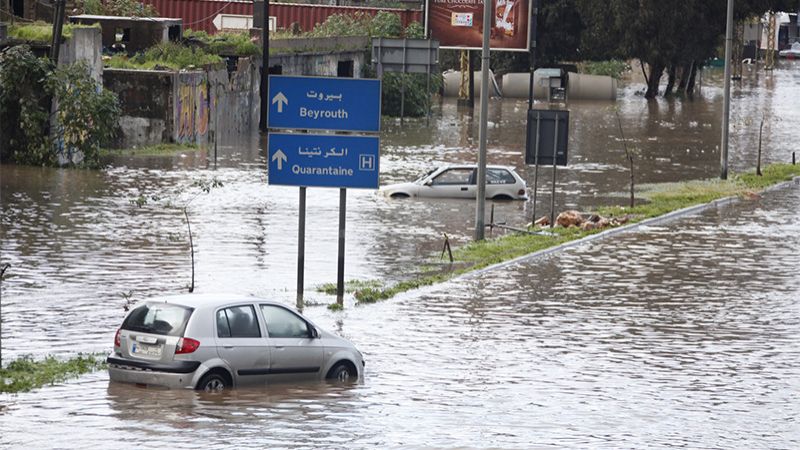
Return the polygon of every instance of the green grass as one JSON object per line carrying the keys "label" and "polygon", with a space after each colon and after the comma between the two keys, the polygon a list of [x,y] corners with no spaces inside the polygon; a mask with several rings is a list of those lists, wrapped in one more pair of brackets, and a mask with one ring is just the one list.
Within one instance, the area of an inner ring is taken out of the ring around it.
{"label": "green grass", "polygon": [[60,382],[106,367],[104,363],[96,356],[80,354],[68,360],[63,361],[50,356],[42,360],[34,360],[29,356],[24,356],[10,363],[5,367],[0,369],[0,393],[10,393],[25,392],[46,385]]}
{"label": "green grass", "polygon": [[220,56],[210,53],[203,49],[184,46],[173,42],[166,42],[152,47],[129,58],[123,54],[118,54],[104,60],[104,66],[112,68],[143,70],[178,70],[192,68],[199,68],[210,65],[220,64],[224,61]]}
{"label": "green grass", "polygon": [[[382,286],[380,282],[375,280],[350,280],[345,282],[345,293],[352,293],[360,289]],[[336,295],[337,285],[336,283],[326,283],[316,287],[316,291],[330,295]]]}
{"label": "green grass", "polygon": [[221,32],[211,36],[204,31],[197,31],[187,30],[183,34],[184,38],[196,40],[200,42],[204,45],[207,52],[219,55],[253,56],[260,55],[262,51],[261,47],[252,41],[248,33]]}
{"label": "green grass", "polygon": [[[494,239],[471,243],[453,250],[454,264],[445,268],[433,269],[424,266],[420,274],[412,278],[390,285],[377,280],[359,281],[351,291],[358,303],[371,303],[390,298],[405,291],[444,281],[466,273],[598,233],[603,230],[582,230],[578,228],[554,228],[551,235],[510,234]],[[800,165],[774,164],[764,168],[762,177],[751,173],[736,175],[725,181],[715,180],[705,180],[647,185],[640,187],[638,203],[634,208],[617,206],[598,207],[597,213],[607,217],[627,217],[630,224],[688,207],[707,203],[720,198],[747,195],[800,175]],[[321,292],[332,293],[321,288]],[[335,295],[335,284],[332,291]]]}
{"label": "green grass", "polygon": [[198,145],[190,144],[171,144],[160,144],[129,149],[101,149],[100,154],[102,156],[115,156],[124,155],[147,156],[167,156],[177,154],[188,151],[195,151],[199,149]]}
{"label": "green grass", "polygon": [[[15,24],[10,26],[8,30],[9,37],[28,41],[46,43],[52,43],[52,31],[53,25],[43,22],[38,21],[27,24]],[[66,39],[72,38],[73,30],[80,28],[99,28],[99,25],[89,25],[71,24],[67,23],[63,25],[62,36]]]}

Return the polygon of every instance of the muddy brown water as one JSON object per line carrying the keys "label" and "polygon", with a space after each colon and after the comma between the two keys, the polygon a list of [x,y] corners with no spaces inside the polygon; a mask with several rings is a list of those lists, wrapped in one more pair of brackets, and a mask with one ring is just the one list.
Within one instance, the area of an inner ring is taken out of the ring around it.
{"label": "muddy brown water", "polygon": [[[322,306],[333,299],[312,291],[315,285],[335,280],[337,191],[309,190],[306,268],[307,314],[322,325],[351,339],[365,352],[368,364],[365,383],[350,387],[308,383],[209,397],[188,392],[162,392],[109,385],[104,372],[0,401],[0,443],[12,447],[104,447],[110,440],[150,446],[367,446],[666,446],[798,447],[798,331],[798,192],[790,189],[684,221],[568,251],[559,257],[409,293],[387,302],[330,313]],[[101,172],[0,166],[0,262],[12,264],[3,288],[3,357],[107,351],[123,314],[124,292],[138,300],[154,294],[181,292],[189,282],[189,254],[182,214],[173,209],[130,204],[141,192],[163,196],[198,179],[219,178],[225,185],[197,198],[189,206],[197,254],[197,291],[254,294],[294,303],[297,189],[268,186],[262,144],[257,140],[220,146],[217,163],[204,151],[166,157],[116,158]],[[423,256],[440,250],[444,231],[460,243],[470,239],[475,204],[458,200],[388,200],[369,190],[348,192],[347,278],[398,280]],[[717,176],[721,77],[714,72],[704,75],[702,94],[694,100],[662,100],[648,104],[628,86],[617,103],[627,135],[641,148],[636,172],[643,183]],[[559,170],[558,207],[588,208],[611,202],[623,203],[628,176],[611,103],[572,103],[570,167]],[[798,147],[796,126],[800,121],[800,63],[784,65],[771,76],[748,74],[742,87],[734,89],[731,170],[752,168],[761,114],[766,111],[764,161],[786,161]],[[431,124],[384,122],[381,184],[407,180],[436,163],[474,161],[478,124],[449,101],[439,107]],[[513,165],[532,183],[533,170],[523,165],[525,103],[507,100],[491,104],[490,162]],[[497,218],[520,225],[530,218],[529,203],[498,203]],[[80,426],[83,436],[54,443],[51,436],[70,436]],[[541,211],[550,203],[543,189]]]}

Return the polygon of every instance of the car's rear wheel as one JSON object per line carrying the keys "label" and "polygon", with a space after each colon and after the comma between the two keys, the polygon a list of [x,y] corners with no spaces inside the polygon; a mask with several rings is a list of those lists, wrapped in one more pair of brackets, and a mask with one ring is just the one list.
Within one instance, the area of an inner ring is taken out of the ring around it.
{"label": "car's rear wheel", "polygon": [[492,200],[497,201],[508,201],[512,200],[512,197],[509,196],[504,194],[499,194],[501,195],[496,195],[496,196],[492,198]]}
{"label": "car's rear wheel", "polygon": [[207,374],[201,378],[196,387],[196,390],[211,393],[219,393],[230,387],[230,382],[222,374],[214,372]]}
{"label": "car's rear wheel", "polygon": [[357,380],[358,375],[354,367],[350,364],[346,362],[339,362],[329,371],[326,378],[330,380],[333,380],[341,382],[348,382]]}
{"label": "car's rear wheel", "polygon": [[408,198],[410,197],[408,194],[404,193],[395,193],[391,195],[391,198],[396,199],[404,198]]}

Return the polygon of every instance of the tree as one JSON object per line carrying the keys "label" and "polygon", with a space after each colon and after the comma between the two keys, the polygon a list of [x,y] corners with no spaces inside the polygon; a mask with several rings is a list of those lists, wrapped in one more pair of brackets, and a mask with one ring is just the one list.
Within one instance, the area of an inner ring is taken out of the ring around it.
{"label": "tree", "polygon": [[[726,3],[720,0],[711,2],[700,0],[612,0],[603,3],[591,0],[575,0],[586,28],[581,40],[583,56],[609,55],[640,59],[647,84],[645,95],[647,99],[654,98],[659,92],[660,81],[666,69],[668,73],[668,84],[665,94],[669,95],[676,85],[685,91],[691,93],[697,68],[706,59],[713,56],[725,31]],[[785,10],[793,8],[793,0],[738,0],[735,6],[736,20],[762,15],[770,10]]]}
{"label": "tree", "polygon": [[[0,53],[0,136],[2,136],[0,160],[33,165],[59,165],[57,148],[80,151],[83,155],[83,165],[94,166],[99,162],[98,148],[112,138],[117,126],[119,114],[118,100],[114,94],[100,86],[90,75],[87,67],[84,63],[55,67],[48,60],[36,57],[26,45],[9,47]],[[57,99],[57,108],[52,119],[50,113],[51,98]],[[50,127],[55,125],[55,132],[51,133]]]}
{"label": "tree", "polygon": [[212,189],[222,187],[223,183],[219,180],[215,178],[209,180],[198,180],[194,182],[189,186],[176,190],[170,197],[163,197],[156,195],[147,195],[143,193],[136,197],[130,200],[130,203],[140,208],[151,203],[155,203],[159,204],[166,209],[178,209],[182,214],[186,221],[190,250],[191,266],[191,283],[187,288],[189,293],[193,292],[195,288],[195,266],[193,236],[188,211],[189,206],[200,194],[209,193]]}

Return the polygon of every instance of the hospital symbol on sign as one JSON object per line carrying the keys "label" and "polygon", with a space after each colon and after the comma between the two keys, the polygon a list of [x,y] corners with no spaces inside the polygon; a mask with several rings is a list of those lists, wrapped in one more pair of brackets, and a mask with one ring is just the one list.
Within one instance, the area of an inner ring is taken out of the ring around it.
{"label": "hospital symbol on sign", "polygon": [[369,154],[361,154],[359,158],[359,170],[366,171],[375,171],[375,155]]}

